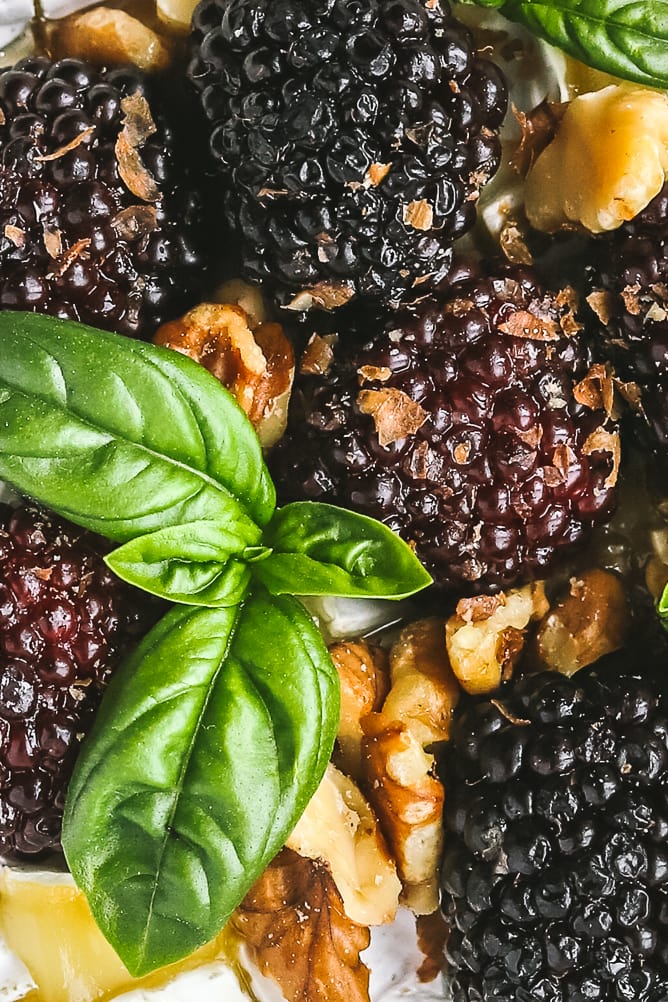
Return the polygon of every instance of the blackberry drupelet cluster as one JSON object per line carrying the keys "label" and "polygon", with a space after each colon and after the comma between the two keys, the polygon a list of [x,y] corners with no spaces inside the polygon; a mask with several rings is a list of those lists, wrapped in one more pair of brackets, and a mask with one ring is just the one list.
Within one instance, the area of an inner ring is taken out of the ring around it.
{"label": "blackberry drupelet cluster", "polygon": [[603,354],[612,363],[618,376],[639,388],[639,400],[632,389],[632,401],[643,420],[650,446],[664,461],[668,447],[668,184],[639,215],[612,233],[592,240],[588,273],[589,291],[594,294],[591,303],[600,321],[599,340]]}
{"label": "blackberry drupelet cluster", "polygon": [[442,905],[451,930],[447,946],[455,1002],[664,1002],[668,997],[668,721],[665,693],[658,682],[632,674],[625,654],[613,656],[568,678],[554,673],[528,676],[501,689],[496,698],[466,702],[457,713],[451,739],[440,768],[446,788],[446,852],[442,866]]}
{"label": "blackberry drupelet cluster", "polygon": [[[163,82],[153,83],[132,66],[99,71],[74,58],[55,62],[33,56],[0,73],[0,308],[50,313],[130,335],[150,336],[159,324],[178,315],[198,299],[206,269],[206,227],[193,173],[184,160],[184,152],[156,95]],[[119,170],[118,141],[126,115],[122,102],[132,94],[145,97],[156,130],[134,146],[127,159],[133,171]],[[149,190],[147,171],[158,192]]]}
{"label": "blackberry drupelet cluster", "polygon": [[58,850],[65,794],[80,743],[91,722],[106,685],[120,658],[148,626],[151,609],[107,570],[89,535],[45,512],[27,506],[14,510],[0,505],[0,856],[6,859],[34,858],[36,854]]}
{"label": "blackberry drupelet cluster", "polygon": [[452,241],[473,225],[478,188],[495,173],[501,156],[497,131],[507,108],[506,86],[497,67],[477,55],[469,31],[452,17],[446,0],[428,4],[411,0],[202,0],[194,15],[193,57],[190,72],[211,126],[210,147],[228,187],[224,196],[226,220],[241,245],[241,266],[245,276],[275,290],[283,304],[304,289],[324,283],[320,298],[336,304],[354,294],[387,302],[420,297],[448,271]]}
{"label": "blackberry drupelet cluster", "polygon": [[324,375],[298,374],[293,394],[287,434],[268,460],[282,500],[328,500],[381,519],[412,544],[439,586],[463,591],[493,591],[524,579],[544,576],[556,555],[585,541],[592,526],[608,518],[615,503],[613,454],[616,434],[603,412],[592,410],[575,400],[574,386],[587,375],[591,356],[575,329],[568,295],[547,293],[531,270],[517,268],[486,277],[463,267],[445,299],[423,303],[413,310],[400,312],[356,348],[338,343],[332,365]]}

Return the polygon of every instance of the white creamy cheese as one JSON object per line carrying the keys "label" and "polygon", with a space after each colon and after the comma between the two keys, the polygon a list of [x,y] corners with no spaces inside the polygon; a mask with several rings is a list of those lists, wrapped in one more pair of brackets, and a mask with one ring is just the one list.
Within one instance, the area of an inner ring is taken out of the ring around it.
{"label": "white creamy cheese", "polygon": [[9,948],[4,939],[0,935],[0,1002],[17,1002],[22,999],[37,987],[29,972],[23,963]]}
{"label": "white creamy cheese", "polygon": [[222,962],[215,962],[203,966],[193,971],[185,972],[177,976],[163,986],[150,989],[136,989],[115,997],[118,1002],[191,1002],[195,999],[200,1002],[248,1002],[249,996],[241,987],[238,977],[231,968]]}

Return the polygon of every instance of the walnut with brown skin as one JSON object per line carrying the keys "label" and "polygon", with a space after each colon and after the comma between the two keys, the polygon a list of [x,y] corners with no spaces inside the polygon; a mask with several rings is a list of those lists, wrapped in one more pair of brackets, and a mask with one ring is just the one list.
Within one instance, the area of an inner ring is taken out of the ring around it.
{"label": "walnut with brown skin", "polygon": [[622,583],[615,574],[598,569],[592,569],[571,580],[568,594],[559,600],[542,620],[536,638],[536,650],[541,667],[569,675],[623,646],[629,623],[629,615]]}
{"label": "walnut with brown skin", "polygon": [[98,6],[79,14],[75,14],[55,23],[51,43],[56,54],[60,57],[77,57],[98,65],[112,65],[116,63],[132,63],[145,72],[157,72],[165,70],[170,62],[170,50],[154,31],[137,18],[120,9]]}
{"label": "walnut with brown skin", "polygon": [[287,418],[287,406],[294,374],[294,356],[292,347],[279,324],[263,322],[254,327],[245,310],[238,304],[203,303],[196,307],[180,319],[164,324],[154,338],[156,344],[181,352],[204,366],[231,391],[254,425],[263,446],[268,449],[282,436]]}
{"label": "walnut with brown skin", "polygon": [[359,780],[362,770],[362,742],[363,736],[362,719],[380,708],[389,688],[388,660],[386,652],[378,647],[372,647],[364,641],[336,643],[330,647],[330,654],[339,674],[341,693],[341,709],[335,757],[335,762],[345,774]]}

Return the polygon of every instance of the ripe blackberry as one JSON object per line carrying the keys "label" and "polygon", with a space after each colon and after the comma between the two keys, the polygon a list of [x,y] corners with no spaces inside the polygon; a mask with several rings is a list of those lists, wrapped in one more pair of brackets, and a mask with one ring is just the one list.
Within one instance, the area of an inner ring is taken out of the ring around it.
{"label": "ripe blackberry", "polygon": [[202,0],[193,17],[194,56],[189,72],[210,123],[212,152],[228,186],[223,199],[227,221],[240,242],[244,275],[275,289],[284,304],[303,289],[326,283],[320,294],[326,304],[358,294],[387,301],[415,298],[443,276],[450,262],[452,241],[473,225],[478,188],[495,173],[501,156],[497,131],[507,108],[506,86],[497,67],[477,55],[469,31],[452,17],[446,0],[425,4],[420,0]]}
{"label": "ripe blackberry", "polygon": [[80,744],[116,664],[147,622],[147,608],[137,602],[136,595],[107,570],[90,536],[44,512],[27,506],[14,510],[2,505],[0,509],[0,857],[23,858],[58,849],[65,793]]}
{"label": "ripe blackberry", "polygon": [[668,184],[640,214],[611,234],[592,240],[588,273],[591,304],[601,322],[600,335],[602,349],[622,380],[635,383],[640,390],[639,411],[649,435],[650,443],[660,458],[665,458],[668,447]]}
{"label": "ripe blackberry", "polygon": [[451,740],[440,766],[446,789],[446,850],[442,865],[442,907],[452,930],[447,947],[454,1001],[555,1002],[666,1002],[668,994],[668,710],[665,688],[657,681],[636,674],[625,653],[613,655],[569,678],[552,672],[526,677],[503,687],[494,699],[467,700],[456,713]]}
{"label": "ripe blackberry", "polygon": [[543,576],[556,554],[584,541],[592,525],[608,518],[614,506],[616,434],[602,412],[589,410],[575,399],[574,386],[588,373],[589,351],[575,333],[567,294],[549,295],[528,269],[512,269],[494,276],[474,276],[465,269],[444,300],[426,302],[391,319],[352,352],[339,343],[327,375],[299,375],[292,400],[287,434],[269,460],[282,501],[301,499],[329,500],[381,519],[411,543],[439,585],[463,591],[487,591],[507,586],[520,579]]}
{"label": "ripe blackberry", "polygon": [[[100,71],[72,58],[54,62],[36,56],[22,60],[13,68],[0,72],[0,308],[51,313],[131,335],[150,335],[159,324],[176,316],[197,300],[203,277],[205,240],[199,197],[171,127],[155,97],[158,88],[132,66]],[[125,144],[125,160],[118,140],[128,115],[141,132]]]}

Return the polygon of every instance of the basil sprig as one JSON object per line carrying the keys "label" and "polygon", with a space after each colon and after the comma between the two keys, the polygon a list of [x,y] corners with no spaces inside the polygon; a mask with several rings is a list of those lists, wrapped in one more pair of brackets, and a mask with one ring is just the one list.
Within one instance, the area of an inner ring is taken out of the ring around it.
{"label": "basil sprig", "polygon": [[668,2],[664,0],[475,0],[478,5],[497,8],[508,18],[524,25],[541,38],[595,69],[644,85],[662,88],[668,87]]}
{"label": "basil sprig", "polygon": [[100,927],[132,974],[142,975],[184,957],[215,936],[292,829],[322,777],[333,746],[339,717],[338,677],[318,630],[294,595],[317,594],[401,598],[426,586],[431,580],[408,546],[380,523],[331,506],[307,503],[276,509],[274,490],[255,432],[230,394],[206,370],[179,354],[73,323],[30,314],[0,312],[0,477],[80,525],[121,544],[105,558],[120,578],[176,604],[116,673],[82,750],[69,788],[62,838],[68,864]]}

